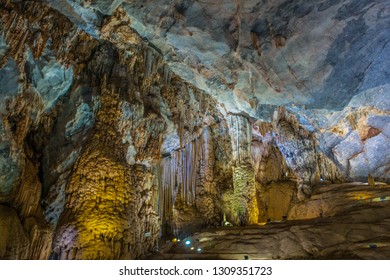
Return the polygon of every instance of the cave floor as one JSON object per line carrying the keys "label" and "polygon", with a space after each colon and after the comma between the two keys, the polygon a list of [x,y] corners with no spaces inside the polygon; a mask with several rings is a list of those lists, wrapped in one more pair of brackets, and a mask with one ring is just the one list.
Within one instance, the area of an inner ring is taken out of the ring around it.
{"label": "cave floor", "polygon": [[[390,185],[381,184],[374,187],[359,183],[317,186],[310,199],[300,204],[300,211],[310,212],[313,217],[308,219],[286,220],[278,222],[270,222],[264,226],[256,225],[241,227],[230,227],[206,228],[179,242],[165,241],[158,252],[151,255],[147,259],[288,259],[390,259]],[[190,241],[192,243],[186,246],[186,241]]]}

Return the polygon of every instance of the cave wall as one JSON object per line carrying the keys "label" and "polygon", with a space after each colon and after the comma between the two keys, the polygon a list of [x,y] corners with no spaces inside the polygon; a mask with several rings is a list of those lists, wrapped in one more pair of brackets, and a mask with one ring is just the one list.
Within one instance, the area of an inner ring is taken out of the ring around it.
{"label": "cave wall", "polygon": [[[81,28],[51,6],[38,2],[12,3],[2,0],[1,12],[0,61],[1,102],[0,143],[0,259],[139,259],[154,250],[161,235],[186,236],[204,226],[219,226],[225,219],[235,225],[254,224],[283,219],[291,206],[309,198],[313,186],[321,180],[334,182],[366,176],[367,169],[360,164],[368,161],[376,177],[388,179],[389,160],[387,156],[388,130],[384,108],[375,111],[341,112],[337,118],[322,125],[325,129],[314,128],[302,119],[294,110],[276,106],[263,113],[269,118],[257,118],[248,114],[230,112],[221,101],[190,83],[171,69],[160,50],[145,40],[131,26],[132,20],[121,6],[95,19],[95,34],[85,27]],[[385,156],[379,162],[375,160],[377,153],[369,150],[377,147],[376,143],[382,143]],[[356,149],[347,143],[356,143]]]}

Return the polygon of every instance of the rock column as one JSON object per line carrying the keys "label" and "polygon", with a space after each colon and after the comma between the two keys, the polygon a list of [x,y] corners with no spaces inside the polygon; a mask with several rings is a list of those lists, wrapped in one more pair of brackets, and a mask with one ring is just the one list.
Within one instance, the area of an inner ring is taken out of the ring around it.
{"label": "rock column", "polygon": [[230,213],[227,213],[233,223],[241,225],[252,224],[257,223],[259,214],[255,182],[255,176],[251,158],[251,143],[252,141],[251,126],[249,121],[246,117],[238,115],[231,115],[229,118],[229,130],[231,138],[232,147],[233,173],[233,192],[231,197],[227,198],[227,208]]}

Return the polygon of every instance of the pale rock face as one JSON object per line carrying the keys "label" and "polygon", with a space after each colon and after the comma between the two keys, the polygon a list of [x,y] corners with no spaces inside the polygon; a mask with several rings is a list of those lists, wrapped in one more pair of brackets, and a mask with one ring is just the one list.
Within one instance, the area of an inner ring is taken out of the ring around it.
{"label": "pale rock face", "polygon": [[[176,74],[192,79],[192,83],[218,97],[229,109],[245,111],[254,116],[258,113],[257,108],[250,104],[252,100],[258,100],[260,104],[282,105],[287,104],[305,105],[310,108],[342,109],[355,96],[378,87],[388,85],[388,76],[385,71],[388,59],[386,27],[390,20],[389,11],[390,7],[388,2],[374,3],[370,1],[361,1],[357,4],[353,1],[300,1],[292,3],[286,0],[274,1],[210,1],[204,2],[183,0],[173,1],[160,1],[158,5],[153,1],[128,1],[121,4],[121,1],[69,1],[57,0],[49,3],[66,15],[75,14],[82,18],[84,11],[111,14],[120,3],[129,15],[131,26],[161,50],[167,61]],[[99,25],[93,21],[83,20],[92,25]],[[67,10],[59,8],[60,6],[70,6]],[[78,25],[74,15],[71,19]]]}
{"label": "pale rock face", "polygon": [[352,131],[349,136],[340,143],[334,147],[334,152],[335,156],[339,163],[345,166],[347,165],[347,160],[352,158],[355,155],[362,152],[363,148],[363,144],[357,131]]}
{"label": "pale rock face", "polygon": [[[46,110],[50,109],[60,97],[66,94],[73,82],[73,73],[72,68],[66,67],[55,61],[54,57],[49,52],[50,45],[47,45],[47,52],[43,54],[43,58],[36,60],[35,61],[30,50],[27,55],[26,71],[28,76],[29,81],[34,89],[35,89],[41,98]],[[51,58],[52,60],[46,61]]]}
{"label": "pale rock face", "polygon": [[385,136],[383,134],[379,134],[378,136],[368,139],[365,144],[365,151],[354,158],[350,160],[351,168],[351,177],[356,177],[360,175],[370,174],[375,177],[388,176],[390,156],[389,139]]}
{"label": "pale rock face", "polygon": [[380,130],[386,137],[390,138],[390,116],[378,116],[372,115],[374,116],[370,116],[367,120],[367,125]]}
{"label": "pale rock face", "polygon": [[[361,1],[357,4],[353,1],[296,1],[292,3],[288,1],[209,1],[205,2],[193,1],[162,1],[157,7],[153,1],[132,1],[124,5],[132,20],[134,28],[162,49],[176,70],[194,75],[200,79],[217,95],[232,94],[240,101],[228,100],[242,111],[246,105],[238,104],[249,100],[252,96],[267,104],[285,104],[290,103],[301,104],[314,108],[327,108],[332,109],[344,107],[354,95],[379,86],[388,84],[388,77],[383,70],[387,62],[388,49],[384,27],[389,23],[389,3],[383,2]],[[232,91],[226,89],[229,83],[234,87]],[[194,58],[185,60],[189,56]]]}

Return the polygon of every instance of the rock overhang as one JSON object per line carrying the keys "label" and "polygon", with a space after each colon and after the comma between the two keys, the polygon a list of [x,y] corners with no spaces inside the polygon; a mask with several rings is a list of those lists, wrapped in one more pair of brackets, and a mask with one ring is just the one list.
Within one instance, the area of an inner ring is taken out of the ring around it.
{"label": "rock overhang", "polygon": [[[50,3],[53,7],[61,12],[81,28],[95,36],[99,35],[99,26],[104,16],[110,15],[118,6],[123,6],[129,17],[131,27],[162,53],[171,70],[188,82],[212,95],[225,105],[226,110],[236,113],[244,112],[255,118],[260,117],[257,110],[264,105],[295,107],[306,109],[327,109],[331,111],[339,111],[348,106],[353,97],[388,87],[390,76],[387,70],[390,52],[387,38],[388,32],[386,27],[390,25],[390,2],[377,3],[372,1],[285,1],[209,1],[205,2],[182,0],[172,1],[164,0],[157,3],[153,1],[84,1],[58,0]],[[367,101],[361,99],[361,106]]]}

